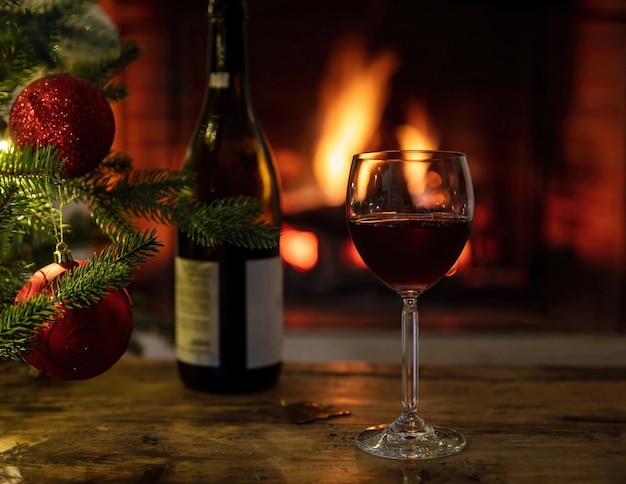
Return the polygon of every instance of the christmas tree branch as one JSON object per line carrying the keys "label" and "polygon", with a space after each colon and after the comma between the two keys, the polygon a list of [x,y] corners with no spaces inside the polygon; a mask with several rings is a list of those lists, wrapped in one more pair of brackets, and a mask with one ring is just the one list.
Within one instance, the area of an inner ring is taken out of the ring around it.
{"label": "christmas tree branch", "polygon": [[8,104],[12,101],[12,95],[18,87],[24,85],[41,69],[50,69],[56,66],[58,62],[58,57],[55,52],[54,45],[59,39],[54,23],[46,25],[42,15],[23,8],[20,2],[10,2],[4,4],[0,12],[0,106]]}
{"label": "christmas tree branch", "polygon": [[140,49],[135,41],[131,40],[122,43],[118,55],[111,55],[97,62],[78,62],[71,66],[69,72],[73,75],[80,77],[90,82],[100,88],[107,99],[113,101],[117,101],[125,98],[128,94],[124,84],[115,82],[112,79],[128,65],[136,60],[140,55]]}
{"label": "christmas tree branch", "polygon": [[7,265],[13,265],[26,255],[25,248],[31,247],[33,239],[41,241],[52,240],[53,226],[51,218],[42,217],[42,214],[49,214],[54,213],[45,200],[22,197],[18,187],[10,186],[0,186],[0,264]]}
{"label": "christmas tree branch", "polygon": [[239,197],[223,199],[209,204],[200,204],[189,198],[185,200],[184,196],[179,202],[190,207],[178,222],[180,229],[186,232],[188,236],[198,244],[206,246],[212,246],[225,242],[242,247],[267,249],[276,246],[280,228],[258,219],[261,210],[260,203],[255,199],[247,197]]}
{"label": "christmas tree branch", "polygon": [[28,348],[33,332],[36,328],[41,326],[43,321],[49,321],[59,314],[58,309],[51,298],[45,295],[38,295],[28,300],[12,306],[8,306],[0,311],[0,359],[17,359],[22,351]]}
{"label": "christmas tree branch", "polygon": [[171,170],[156,170],[131,171],[116,178],[102,175],[98,169],[91,176],[89,185],[90,194],[86,202],[103,231],[113,237],[133,229],[132,217],[139,217],[179,228],[200,245],[211,246],[221,243],[226,243],[251,248],[267,248],[277,246],[278,228],[258,220],[261,210],[260,203],[252,197],[240,197],[225,199],[209,204],[200,203],[193,198],[191,188],[195,181],[190,173]]}
{"label": "christmas tree branch", "polygon": [[68,309],[84,308],[97,301],[109,293],[127,286],[133,277],[133,272],[139,265],[158,252],[162,244],[157,241],[156,230],[136,233],[122,239],[88,260],[81,266],[76,267],[71,271],[66,271],[55,279],[54,290],[54,301]]}
{"label": "christmas tree branch", "polygon": [[[72,187],[65,184],[58,174],[63,168],[63,164],[54,148],[50,147],[20,150],[13,148],[7,151],[0,151],[0,225],[3,229],[4,240],[9,241],[15,239],[22,241],[24,237],[35,237],[41,240],[53,240],[59,211],[51,205],[53,200],[68,200],[75,196]],[[8,252],[8,246],[1,246],[0,257]]]}
{"label": "christmas tree branch", "polygon": [[179,172],[160,169],[135,171],[127,170],[117,173],[109,166],[99,168],[89,175],[86,203],[96,218],[103,231],[113,237],[117,234],[132,230],[134,226],[133,218],[141,218],[172,226],[180,211],[175,209],[177,199],[182,191],[188,187],[191,181],[188,177],[181,176]]}
{"label": "christmas tree branch", "polygon": [[[58,0],[54,2],[44,2],[28,7],[24,6],[24,2],[4,0],[0,8],[0,114],[7,113],[17,91],[36,77],[55,72],[69,72],[91,81],[102,89],[109,99],[118,100],[127,96],[124,84],[112,81],[113,77],[139,56],[139,49],[134,41],[128,41],[120,44],[116,30],[93,11],[93,7],[98,3],[93,0]],[[97,50],[102,52],[98,59],[93,52]],[[81,55],[72,52],[77,50]]]}
{"label": "christmas tree branch", "polygon": [[[49,145],[44,147],[37,146],[33,147],[28,146],[23,149],[12,147],[5,151],[0,151],[0,176],[10,177],[10,179],[18,178],[27,183],[43,181],[42,174],[58,178],[64,167],[64,161],[59,157],[56,149],[53,146]],[[38,190],[41,186],[33,186],[32,190]],[[30,180],[28,176],[33,176]]]}

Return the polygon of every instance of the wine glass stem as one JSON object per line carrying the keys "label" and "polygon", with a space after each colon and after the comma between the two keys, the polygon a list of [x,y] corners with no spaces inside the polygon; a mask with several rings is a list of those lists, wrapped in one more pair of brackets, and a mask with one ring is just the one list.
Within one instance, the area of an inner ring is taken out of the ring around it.
{"label": "wine glass stem", "polygon": [[418,346],[419,334],[417,297],[403,297],[402,325],[403,377],[403,404],[405,417],[410,417],[411,420],[418,419],[417,414],[418,395],[419,385],[419,344]]}

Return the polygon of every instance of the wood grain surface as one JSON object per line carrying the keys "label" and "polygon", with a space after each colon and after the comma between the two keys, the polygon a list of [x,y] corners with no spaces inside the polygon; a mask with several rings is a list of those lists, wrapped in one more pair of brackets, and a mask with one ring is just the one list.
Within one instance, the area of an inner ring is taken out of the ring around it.
{"label": "wood grain surface", "polygon": [[[33,375],[24,364],[0,363],[0,483],[150,483],[274,482],[279,483],[484,483],[553,482],[626,483],[626,368],[423,367],[420,405],[422,416],[432,423],[454,427],[465,435],[469,444],[461,454],[445,459],[415,462],[402,462],[376,458],[358,450],[352,442],[356,433],[366,426],[391,421],[400,413],[400,367],[361,363],[287,364],[277,386],[268,392],[238,395],[211,395],[188,390],[179,381],[174,362],[126,358],[103,376],[84,382],[57,382]],[[300,424],[294,423],[288,405],[311,401],[351,414]]]}

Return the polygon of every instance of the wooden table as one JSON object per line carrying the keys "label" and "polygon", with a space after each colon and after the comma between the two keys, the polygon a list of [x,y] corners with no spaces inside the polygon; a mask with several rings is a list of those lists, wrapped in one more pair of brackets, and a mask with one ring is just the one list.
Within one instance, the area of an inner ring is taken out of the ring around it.
{"label": "wooden table", "polygon": [[[400,367],[359,363],[287,364],[278,385],[270,391],[247,395],[209,395],[188,390],[179,382],[174,362],[125,359],[104,375],[86,382],[57,382],[33,376],[23,364],[0,363],[0,483],[115,482],[211,483],[216,482],[337,483],[369,482],[488,483],[549,482],[626,483],[626,369],[451,367],[426,367],[422,369],[421,400],[422,415],[431,422],[449,425],[465,434],[469,446],[459,455],[444,459],[408,463],[373,457],[354,448],[353,436],[365,426],[392,420],[400,413]],[[350,415],[302,424],[292,423],[284,405],[313,401],[351,411]]]}

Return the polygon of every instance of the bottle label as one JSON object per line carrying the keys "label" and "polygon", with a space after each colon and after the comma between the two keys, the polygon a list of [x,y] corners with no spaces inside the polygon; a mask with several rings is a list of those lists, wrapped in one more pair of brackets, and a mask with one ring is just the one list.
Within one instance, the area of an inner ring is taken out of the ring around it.
{"label": "bottle label", "polygon": [[275,364],[281,361],[282,357],[283,335],[283,264],[280,256],[276,257],[248,260],[246,268],[247,275],[246,286],[247,343],[247,362],[248,368],[256,368]]}
{"label": "bottle label", "polygon": [[[211,261],[200,261],[175,257],[176,357],[181,362],[194,365],[218,367],[220,363],[219,301],[219,263]],[[246,260],[246,328],[247,368],[251,369],[276,364],[282,360],[283,328],[283,267],[281,258],[278,256],[269,258]]]}
{"label": "bottle label", "polygon": [[214,88],[228,88],[229,84],[229,72],[212,72],[209,76],[209,87]]}
{"label": "bottle label", "polygon": [[185,363],[209,366],[217,366],[219,362],[219,307],[218,303],[219,287],[219,268],[217,262],[192,260],[176,256],[175,261],[175,330],[176,356],[178,360]]}

